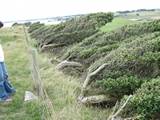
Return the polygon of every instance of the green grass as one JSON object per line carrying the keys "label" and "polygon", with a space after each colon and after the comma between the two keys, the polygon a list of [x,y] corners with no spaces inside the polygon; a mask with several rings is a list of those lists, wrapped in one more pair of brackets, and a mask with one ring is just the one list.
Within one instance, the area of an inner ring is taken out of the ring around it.
{"label": "green grass", "polygon": [[131,20],[119,17],[115,18],[114,18],[112,22],[106,24],[105,26],[101,27],[101,29],[100,30],[104,32],[108,32],[113,31],[125,25],[134,24],[137,22],[135,21],[131,21]]}
{"label": "green grass", "polygon": [[24,99],[25,91],[30,90],[28,91],[33,91],[32,88],[32,78],[30,72],[30,67],[27,50],[25,45],[25,41],[23,32],[21,27],[13,29],[0,29],[0,37],[1,43],[4,49],[5,56],[5,60],[8,70],[9,74],[9,78],[11,82],[16,89],[17,92],[16,93],[13,97],[13,101],[11,103],[7,104],[1,103],[0,106],[0,119],[11,120],[38,120],[40,119],[40,115],[38,110],[35,111],[35,110],[31,108],[39,108],[39,105],[37,104],[28,103],[24,102]]}

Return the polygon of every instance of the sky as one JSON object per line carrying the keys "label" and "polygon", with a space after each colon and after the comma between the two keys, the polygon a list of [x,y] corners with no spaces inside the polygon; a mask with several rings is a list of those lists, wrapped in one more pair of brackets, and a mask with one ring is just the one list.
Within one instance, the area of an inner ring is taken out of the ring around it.
{"label": "sky", "polygon": [[52,17],[59,16],[71,15],[78,14],[90,13],[97,12],[119,11],[128,10],[133,10],[145,8],[144,9],[160,8],[160,0],[0,0],[0,20],[3,21],[22,20],[38,18]]}

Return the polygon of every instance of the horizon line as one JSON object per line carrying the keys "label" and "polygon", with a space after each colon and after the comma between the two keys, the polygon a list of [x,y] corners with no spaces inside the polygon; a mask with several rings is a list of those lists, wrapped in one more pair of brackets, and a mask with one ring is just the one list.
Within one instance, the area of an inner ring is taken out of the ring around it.
{"label": "horizon line", "polygon": [[[49,16],[47,17],[35,18],[25,19],[19,20],[15,20],[3,21],[3,23],[8,23],[19,22],[32,21],[40,20],[51,19],[55,19],[59,17],[64,17],[75,16],[88,14],[90,13],[78,13],[80,14],[76,13],[78,14],[65,15],[57,16],[52,17],[54,16],[50,17]],[[147,10],[145,11],[149,10],[147,11],[152,10],[160,10],[160,8],[156,8],[150,9],[142,8],[140,9],[127,10],[123,10],[112,12],[114,11],[107,11],[109,12],[118,13],[116,12],[120,12],[131,11],[129,12],[133,11],[142,10]],[[96,13],[95,11],[94,13]]]}

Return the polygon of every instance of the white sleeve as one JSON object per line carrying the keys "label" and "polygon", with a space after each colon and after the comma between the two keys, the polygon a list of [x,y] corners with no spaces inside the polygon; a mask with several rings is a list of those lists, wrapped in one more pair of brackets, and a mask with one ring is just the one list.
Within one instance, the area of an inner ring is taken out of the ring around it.
{"label": "white sleeve", "polygon": [[3,49],[0,43],[0,62],[4,62],[4,54]]}

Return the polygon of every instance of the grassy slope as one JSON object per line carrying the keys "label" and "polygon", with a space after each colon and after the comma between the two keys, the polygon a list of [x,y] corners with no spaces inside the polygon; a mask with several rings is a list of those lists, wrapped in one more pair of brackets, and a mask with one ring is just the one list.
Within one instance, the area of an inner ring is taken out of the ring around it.
{"label": "grassy slope", "polygon": [[[102,120],[106,118],[108,111],[106,110],[103,111],[98,109],[92,108],[87,108],[83,106],[78,105],[75,101],[76,101],[76,97],[78,89],[80,89],[80,83],[78,79],[66,76],[54,69],[54,65],[52,69],[50,66],[52,66],[49,62],[48,64],[48,59],[45,60],[44,56],[43,58],[44,59],[40,58],[42,61],[40,62],[44,64],[41,65],[41,70],[43,77],[43,78],[45,81],[45,87],[46,87],[49,94],[53,101],[55,110],[56,110],[56,113],[59,119],[68,119],[84,120],[84,119],[88,120],[93,119],[97,120],[98,119]],[[104,31],[106,32],[114,30],[124,25],[129,24],[134,22],[125,19],[117,18],[110,24],[105,25],[107,26],[102,27],[102,31]],[[74,112],[74,113],[76,115],[70,114]],[[106,30],[109,29],[111,30]]]}
{"label": "grassy slope", "polygon": [[[23,100],[24,94],[26,90],[31,90],[32,92],[32,79],[30,74],[29,65],[29,61],[27,52],[25,46],[24,36],[22,28],[15,28],[13,29],[4,29],[0,31],[0,38],[3,45],[5,51],[7,68],[8,68],[11,81],[12,84],[16,87],[17,91],[17,92],[13,98],[13,102],[12,103],[7,105],[1,104],[0,105],[0,119],[11,120],[40,120],[39,107],[37,106],[33,103],[24,103]],[[62,73],[57,71],[54,67],[54,65],[52,65],[48,62],[48,58],[43,54],[39,56],[39,60],[41,75],[50,98],[53,102],[54,107],[56,115],[57,115],[55,119],[56,120],[106,120],[107,116],[108,116],[109,110],[104,110],[96,108],[90,107],[86,107],[81,105],[76,102],[77,96],[77,92],[79,91],[80,87],[80,83],[78,79],[72,77],[66,76]]]}
{"label": "grassy slope", "polygon": [[[42,79],[44,80],[45,88],[46,88],[49,95],[53,101],[53,103],[56,115],[57,115],[57,120],[102,120],[106,120],[108,115],[110,112],[110,110],[108,109],[100,109],[92,107],[87,107],[79,105],[76,101],[77,97],[77,92],[80,91],[80,86],[81,84],[79,79],[67,76],[60,72],[55,69],[55,66],[48,62],[48,58],[43,54],[41,54],[39,60],[42,60],[38,62],[40,62]],[[113,22],[107,24],[100,29],[105,32],[106,32],[114,30],[128,24],[132,24],[131,21],[123,18],[117,18],[113,20]]]}
{"label": "grassy slope", "polygon": [[6,28],[0,30],[0,39],[4,49],[6,62],[11,82],[15,88],[16,88],[17,92],[13,97],[13,102],[7,105],[2,103],[0,105],[0,119],[11,120],[35,120],[39,120],[40,117],[39,112],[38,112],[34,110],[39,107],[37,106],[32,104],[34,103],[26,103],[23,101],[25,92],[27,90],[31,90],[32,92],[32,79],[30,74],[29,61],[27,51],[25,45],[24,37],[23,33],[22,28],[10,29],[6,29]]}
{"label": "grassy slope", "polygon": [[101,31],[106,32],[108,32],[116,30],[118,28],[122,27],[122,26],[136,23],[136,21],[132,21],[124,18],[118,17],[114,19],[113,20],[113,21],[109,23],[108,22],[105,26],[101,27]]}
{"label": "grassy slope", "polygon": [[[8,66],[11,81],[15,87],[16,87],[17,91],[16,95],[14,96],[14,100],[11,104],[7,105],[0,104],[0,117],[1,119],[5,117],[7,117],[8,118],[4,120],[10,120],[14,119],[19,120],[39,120],[39,113],[36,108],[38,107],[30,104],[26,104],[23,102],[23,98],[25,90],[32,90],[31,81],[30,71],[28,67],[28,56],[25,47],[24,48],[25,44],[22,28],[17,28],[12,31],[8,29],[4,29],[0,31],[0,39],[3,39],[2,43],[5,49],[7,68]],[[57,115],[56,120],[106,120],[107,116],[108,116],[109,110],[82,106],[77,103],[76,100],[78,93],[81,84],[79,79],[67,76],[60,72],[55,69],[55,65],[50,64],[47,56],[43,54],[42,53],[39,57],[40,69],[42,78],[44,81],[45,88],[46,88],[49,95],[49,96],[53,102],[54,107],[56,115]],[[106,28],[111,29],[108,31],[111,31],[122,26],[126,24],[130,24],[130,21],[119,18],[116,18],[109,26],[109,24],[104,27],[102,27],[102,31],[106,31],[107,32]]]}

